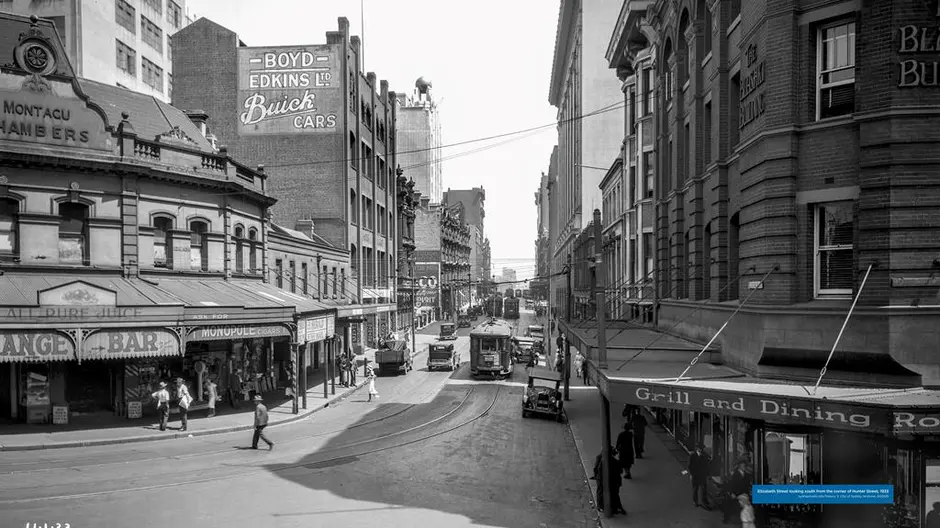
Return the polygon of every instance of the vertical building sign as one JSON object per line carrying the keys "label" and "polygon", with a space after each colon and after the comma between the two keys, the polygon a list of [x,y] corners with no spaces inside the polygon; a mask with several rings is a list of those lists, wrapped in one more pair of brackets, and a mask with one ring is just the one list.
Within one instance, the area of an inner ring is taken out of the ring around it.
{"label": "vertical building sign", "polygon": [[245,135],[287,134],[335,132],[342,108],[342,77],[337,53],[332,45],[317,46],[254,48],[243,47],[238,49],[238,134]]}
{"label": "vertical building sign", "polygon": [[415,308],[418,309],[424,307],[439,308],[440,304],[440,262],[419,262],[415,264],[414,271],[416,283],[415,300]]}

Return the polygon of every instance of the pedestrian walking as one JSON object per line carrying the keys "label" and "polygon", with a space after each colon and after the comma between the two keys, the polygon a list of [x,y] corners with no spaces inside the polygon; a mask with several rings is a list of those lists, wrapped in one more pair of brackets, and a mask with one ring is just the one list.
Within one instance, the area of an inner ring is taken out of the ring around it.
{"label": "pedestrian walking", "polygon": [[161,381],[158,386],[158,390],[152,393],[151,397],[156,401],[156,405],[160,421],[159,429],[162,431],[166,431],[170,408],[169,405],[170,396],[168,391],[166,382]]}
{"label": "pedestrian walking", "polygon": [[701,506],[706,509],[710,509],[708,498],[707,484],[707,480],[710,470],[710,465],[711,461],[708,455],[704,451],[704,446],[700,443],[696,445],[695,450],[691,455],[689,460],[688,471],[691,477],[692,489],[692,498],[695,506]]}
{"label": "pedestrian walking", "polygon": [[228,394],[231,407],[234,409],[238,409],[238,396],[241,392],[241,379],[237,372],[233,370],[230,374],[228,378],[227,394]]}
{"label": "pedestrian walking", "polygon": [[254,418],[254,431],[252,443],[252,449],[258,449],[258,444],[259,440],[263,440],[268,445],[269,451],[274,449],[274,443],[265,436],[263,431],[268,424],[268,411],[266,407],[263,403],[263,398],[259,395],[255,395],[253,401],[255,402],[256,406]]}
{"label": "pedestrian walking", "polygon": [[632,479],[631,470],[634,460],[634,436],[631,421],[626,421],[623,426],[623,430],[617,437],[615,446],[619,455],[619,460],[624,478]]}
{"label": "pedestrian walking", "polygon": [[345,354],[339,357],[339,366],[340,382],[341,386],[346,387],[350,386],[348,385],[347,378],[348,362]]}
{"label": "pedestrian walking", "polygon": [[751,503],[747,494],[742,494],[738,496],[738,502],[741,508],[740,518],[742,526],[742,528],[756,528],[755,514]]}
{"label": "pedestrian walking", "polygon": [[181,423],[180,431],[187,431],[188,425],[188,410],[192,401],[192,397],[182,377],[176,378],[177,390],[177,403],[180,415]]}
{"label": "pedestrian walking", "polygon": [[216,414],[216,405],[218,396],[217,385],[213,380],[210,379],[205,382],[205,388],[207,393],[208,401],[208,417],[214,417]]}
{"label": "pedestrian walking", "polygon": [[556,354],[555,370],[560,373],[564,373],[564,367],[565,363],[564,352],[559,349]]}
{"label": "pedestrian walking", "polygon": [[648,421],[643,412],[638,409],[632,419],[634,438],[634,446],[635,458],[642,459],[645,448],[646,427],[648,426]]}
{"label": "pedestrian walking", "polygon": [[573,365],[576,371],[577,378],[583,378],[582,374],[584,359],[584,357],[579,350],[573,361]]}
{"label": "pedestrian walking", "polygon": [[727,482],[723,488],[723,500],[721,505],[722,509],[724,523],[728,523],[739,515],[741,510],[739,504],[738,497],[751,491],[751,487],[753,483],[752,475],[747,470],[748,464],[748,460],[742,458],[736,461],[735,468]]}
{"label": "pedestrian walking", "polygon": [[[611,494],[611,508],[614,515],[619,514],[628,514],[624,508],[619,494],[622,484],[620,463],[616,457],[616,451],[614,447],[610,447],[610,465],[608,475],[608,481]],[[603,452],[597,455],[591,479],[597,481],[597,499],[596,506],[599,511],[603,511],[605,502],[605,490],[601,480]]]}
{"label": "pedestrian walking", "polygon": [[355,356],[350,357],[349,370],[349,383],[353,386],[357,385],[357,366]]}
{"label": "pedestrian walking", "polygon": [[375,371],[371,365],[369,364],[367,359],[365,369],[366,367],[366,375],[369,385],[369,401],[371,402],[373,398],[379,399],[379,395],[375,387],[375,383],[376,375]]}

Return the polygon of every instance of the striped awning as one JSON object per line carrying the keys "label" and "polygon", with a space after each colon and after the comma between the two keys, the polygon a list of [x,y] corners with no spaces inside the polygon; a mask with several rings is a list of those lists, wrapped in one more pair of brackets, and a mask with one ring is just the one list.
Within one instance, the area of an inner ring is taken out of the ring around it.
{"label": "striped awning", "polygon": [[35,362],[68,361],[76,359],[75,347],[73,341],[63,333],[50,330],[2,330],[0,334],[0,363],[23,362]]}
{"label": "striped awning", "polygon": [[180,337],[172,331],[165,328],[115,328],[96,331],[83,339],[81,359],[86,360],[150,358],[181,356],[182,352]]}

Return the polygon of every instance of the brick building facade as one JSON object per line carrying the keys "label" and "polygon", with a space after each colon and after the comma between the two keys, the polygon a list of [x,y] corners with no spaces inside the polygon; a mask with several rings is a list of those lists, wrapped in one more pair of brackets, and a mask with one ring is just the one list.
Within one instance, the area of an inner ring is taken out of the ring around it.
{"label": "brick building facade", "polygon": [[657,104],[658,202],[657,226],[659,325],[702,341],[714,335],[738,303],[748,302],[720,337],[725,362],[754,373],[815,380],[870,266],[874,264],[826,379],[908,386],[940,385],[938,290],[940,204],[930,197],[940,193],[936,177],[940,160],[924,153],[937,149],[940,94],[931,81],[911,72],[930,58],[911,35],[937,18],[924,2],[841,2],[836,4],[782,0],[770,2],[656,2],[646,14],[656,32]]}
{"label": "brick building facade", "polygon": [[389,91],[387,82],[360,71],[360,39],[349,35],[348,20],[340,17],[337,30],[326,33],[326,44],[256,48],[245,46],[234,32],[203,17],[173,36],[175,81],[174,104],[179,108],[204,111],[220,145],[251,163],[264,164],[271,177],[271,192],[279,201],[273,212],[274,221],[291,229],[311,220],[316,234],[335,246],[349,250],[351,271],[345,286],[365,308],[352,310],[349,343],[376,345],[376,336],[394,329],[397,214],[396,210],[395,93]]}

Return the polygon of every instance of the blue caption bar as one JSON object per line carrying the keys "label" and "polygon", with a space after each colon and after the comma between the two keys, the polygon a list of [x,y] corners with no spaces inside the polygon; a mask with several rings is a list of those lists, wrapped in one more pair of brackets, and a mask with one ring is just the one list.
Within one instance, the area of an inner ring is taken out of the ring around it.
{"label": "blue caption bar", "polygon": [[894,504],[894,485],[752,485],[752,504]]}

